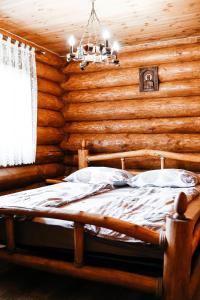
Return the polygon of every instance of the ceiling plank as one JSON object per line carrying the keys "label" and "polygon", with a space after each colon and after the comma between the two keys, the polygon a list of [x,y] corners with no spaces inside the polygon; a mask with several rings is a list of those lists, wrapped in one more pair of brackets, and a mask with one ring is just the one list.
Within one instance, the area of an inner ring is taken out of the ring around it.
{"label": "ceiling plank", "polygon": [[[102,22],[110,30],[113,39],[117,39],[123,47],[135,45],[151,41],[188,37],[199,35],[200,29],[200,0],[133,0],[97,0],[95,3],[98,15]],[[1,0],[0,13],[0,27],[10,31],[49,49],[57,53],[65,54],[67,50],[67,39],[70,34],[75,34],[77,39],[80,39],[90,11],[91,0],[75,0],[71,1],[61,0],[57,1],[53,0],[20,0],[16,1],[10,0]]]}

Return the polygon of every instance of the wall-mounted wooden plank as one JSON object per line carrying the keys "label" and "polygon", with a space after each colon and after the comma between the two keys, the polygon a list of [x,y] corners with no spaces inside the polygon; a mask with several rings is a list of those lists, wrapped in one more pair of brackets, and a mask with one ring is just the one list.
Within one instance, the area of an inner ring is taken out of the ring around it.
{"label": "wall-mounted wooden plank", "polygon": [[24,186],[34,182],[38,182],[43,180],[46,178],[51,178],[60,176],[64,174],[64,168],[63,164],[57,163],[51,163],[53,164],[32,165],[4,168],[0,168],[0,190],[2,190],[11,189],[11,188]]}
{"label": "wall-mounted wooden plank", "polygon": [[58,144],[62,141],[64,134],[62,129],[61,128],[45,127],[38,127],[37,130],[37,144],[40,145],[51,145]]}
{"label": "wall-mounted wooden plank", "polygon": [[38,107],[41,108],[52,110],[59,111],[62,109],[64,105],[62,100],[58,97],[54,95],[49,94],[40,92],[38,92]]}
{"label": "wall-mounted wooden plank", "polygon": [[45,63],[38,62],[36,63],[37,71],[37,76],[41,78],[42,78],[56,82],[60,82],[64,81],[65,77],[63,73],[58,69],[54,67],[50,66]]}
{"label": "wall-mounted wooden plank", "polygon": [[[139,83],[139,68],[129,68],[123,69],[119,68],[112,70],[105,70],[101,72],[86,73],[78,74],[72,74],[65,82],[61,84],[62,88],[67,91],[89,89],[118,86],[134,85]],[[191,61],[193,62],[175,63],[166,64],[159,66],[158,72],[159,76],[159,81],[162,82],[190,79],[200,78],[200,61]]]}
{"label": "wall-mounted wooden plank", "polygon": [[[149,157],[133,157],[135,158],[130,158],[125,160],[125,163],[126,169],[149,170],[150,169],[160,169],[160,160],[159,158]],[[199,163],[195,163],[179,161],[169,159],[165,159],[165,168],[174,168],[190,170],[195,171],[200,171],[200,165]],[[111,160],[104,160],[91,163],[90,162],[90,167],[91,165],[100,166],[105,166],[112,167],[121,168],[121,163],[120,159],[115,159]],[[67,166],[76,167],[78,166],[78,159],[77,154],[66,154],[64,158],[64,162]],[[199,153],[195,153],[195,155],[199,155]],[[73,168],[72,171],[74,171]]]}
{"label": "wall-mounted wooden plank", "polygon": [[88,142],[87,143],[91,152],[116,152],[132,150],[147,149],[154,149],[170,151],[175,152],[182,152],[184,148],[184,152],[196,152],[200,151],[200,134],[136,134],[108,134],[72,134],[68,137],[64,138],[61,144],[61,147],[63,150],[76,151],[81,148],[81,144],[83,139]]}
{"label": "wall-mounted wooden plank", "polygon": [[38,109],[38,126],[45,127],[63,127],[65,122],[64,118],[61,112],[51,110],[47,109]]}
{"label": "wall-mounted wooden plank", "polygon": [[63,151],[57,146],[51,145],[47,145],[43,146],[39,145],[38,147],[37,145],[36,162],[37,163],[44,163],[61,162],[63,159],[64,154]]}
{"label": "wall-mounted wooden plank", "polygon": [[134,99],[147,99],[167,97],[185,96],[189,96],[200,95],[200,79],[196,79],[192,80],[186,80],[169,82],[161,83],[159,86],[159,91],[149,92],[140,92],[138,85],[115,87],[103,88],[86,90],[76,91],[72,91],[67,93],[63,96],[63,100],[69,103],[84,102],[107,101],[119,100]]}
{"label": "wall-mounted wooden plank", "polygon": [[63,91],[58,83],[51,81],[39,78],[38,79],[38,90],[41,92],[43,92],[58,96],[61,96],[63,92]]}
{"label": "wall-mounted wooden plank", "polygon": [[[141,51],[129,52],[119,54],[120,64],[120,68],[135,67],[147,66],[152,65],[158,65],[168,63],[192,61],[200,60],[200,43],[195,44],[181,45],[166,47],[162,47],[159,49],[148,49]],[[112,69],[116,69],[116,67],[111,64],[90,64],[84,72],[93,72]],[[69,63],[64,69],[64,73],[81,73],[81,71],[78,63]]]}
{"label": "wall-mounted wooden plank", "polygon": [[81,121],[104,120],[123,120],[127,119],[150,118],[173,117],[185,117],[200,116],[200,96],[193,96],[189,97],[181,97],[167,98],[149,99],[133,100],[104,102],[76,103],[67,104],[64,108],[63,113],[66,121]]}
{"label": "wall-mounted wooden plank", "polygon": [[72,122],[68,122],[65,124],[64,131],[67,133],[84,133],[88,134],[99,133],[174,133],[200,133],[200,117],[187,117],[185,118],[159,118],[145,119],[123,120],[108,120],[102,121]]}

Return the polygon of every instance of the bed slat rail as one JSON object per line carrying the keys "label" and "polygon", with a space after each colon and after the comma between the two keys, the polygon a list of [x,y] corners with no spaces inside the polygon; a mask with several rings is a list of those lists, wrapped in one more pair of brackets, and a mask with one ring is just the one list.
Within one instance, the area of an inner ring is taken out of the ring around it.
{"label": "bed slat rail", "polygon": [[161,296],[162,294],[162,278],[156,278],[148,276],[140,275],[133,273],[107,268],[102,268],[91,266],[83,266],[81,269],[76,267],[73,263],[51,259],[35,256],[25,254],[15,253],[10,254],[4,249],[0,249],[0,259],[17,264],[25,266],[30,266],[39,269],[56,273],[64,274],[68,274],[71,276],[82,278],[95,281],[99,281],[124,286],[133,289],[141,290],[154,295]]}

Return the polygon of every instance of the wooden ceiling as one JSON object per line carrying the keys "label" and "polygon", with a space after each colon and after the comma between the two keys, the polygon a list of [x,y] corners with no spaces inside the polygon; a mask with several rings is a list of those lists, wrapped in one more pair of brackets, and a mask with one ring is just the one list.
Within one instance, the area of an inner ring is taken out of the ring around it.
{"label": "wooden ceiling", "polygon": [[[113,39],[118,40],[122,46],[126,46],[144,43],[148,41],[162,40],[199,35],[200,31],[200,0],[96,0],[95,6],[99,17],[101,21],[109,30],[112,33]],[[74,34],[78,40],[79,39],[87,21],[91,5],[91,0],[19,0],[15,1],[11,0],[0,0],[0,27],[10,31],[60,54],[66,53],[67,45],[67,40],[70,34]]]}

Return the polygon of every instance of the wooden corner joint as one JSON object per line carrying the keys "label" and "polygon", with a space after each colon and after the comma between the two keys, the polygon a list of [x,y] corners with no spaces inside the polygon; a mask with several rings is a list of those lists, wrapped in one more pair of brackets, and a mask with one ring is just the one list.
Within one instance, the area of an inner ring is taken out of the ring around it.
{"label": "wooden corner joint", "polygon": [[187,209],[188,202],[186,194],[183,192],[181,192],[174,202],[175,215],[174,213],[173,218],[179,220],[184,220],[186,219],[185,214],[185,213]]}

